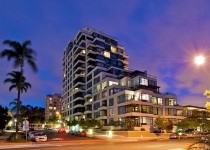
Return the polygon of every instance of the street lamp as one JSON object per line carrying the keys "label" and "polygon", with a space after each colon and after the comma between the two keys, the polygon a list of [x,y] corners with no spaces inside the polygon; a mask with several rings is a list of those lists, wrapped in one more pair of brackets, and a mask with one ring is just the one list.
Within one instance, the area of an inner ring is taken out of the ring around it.
{"label": "street lamp", "polygon": [[204,64],[205,62],[205,57],[202,55],[197,55],[199,56],[195,56],[194,61],[195,64],[199,66]]}

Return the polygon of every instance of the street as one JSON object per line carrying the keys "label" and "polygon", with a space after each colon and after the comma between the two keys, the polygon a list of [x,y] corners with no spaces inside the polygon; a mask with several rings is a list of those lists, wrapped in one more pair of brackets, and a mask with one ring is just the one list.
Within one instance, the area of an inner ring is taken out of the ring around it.
{"label": "street", "polygon": [[21,144],[6,146],[0,146],[0,149],[13,149],[18,150],[22,149],[33,150],[58,150],[56,149],[63,150],[70,150],[68,149],[75,150],[124,150],[185,150],[187,146],[191,143],[187,140],[160,140],[156,141],[146,141],[126,142],[113,142],[109,141],[91,142],[87,142],[83,141],[74,143],[75,142],[69,143],[56,142],[50,143],[50,142],[38,144],[39,143],[25,144]]}

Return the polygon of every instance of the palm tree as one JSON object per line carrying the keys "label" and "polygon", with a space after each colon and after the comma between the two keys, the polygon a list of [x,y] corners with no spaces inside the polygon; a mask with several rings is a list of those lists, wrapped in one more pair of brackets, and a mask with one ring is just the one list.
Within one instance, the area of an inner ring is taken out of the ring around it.
{"label": "palm tree", "polygon": [[[18,101],[16,97],[12,102],[9,103],[10,106],[13,106],[11,109],[12,112],[15,113],[17,112],[17,101]],[[22,101],[19,101],[20,104],[18,105],[22,106]]]}
{"label": "palm tree", "polygon": [[27,82],[26,83],[26,79],[22,74],[22,73],[17,71],[13,71],[13,72],[6,74],[11,77],[5,79],[4,82],[5,83],[9,83],[12,85],[9,87],[9,91],[14,90],[12,89],[17,89],[18,93],[18,98],[16,104],[17,102],[17,114],[16,118],[17,116],[16,129],[16,137],[17,139],[18,129],[18,125],[19,115],[20,101],[21,103],[20,98],[20,93],[26,92],[29,89],[27,88],[31,88],[31,84]]}
{"label": "palm tree", "polygon": [[[5,49],[0,53],[0,57],[5,57],[9,60],[7,61],[13,60],[13,64],[14,68],[19,68],[20,66],[20,81],[22,81],[22,77],[24,72],[23,67],[24,69],[25,62],[27,62],[34,72],[38,72],[36,71],[38,70],[35,62],[35,56],[34,58],[35,52],[35,51],[29,47],[31,45],[31,41],[28,40],[23,42],[22,44],[16,41],[6,40],[2,43],[9,47],[9,49]],[[19,106],[21,90],[20,88],[17,88],[18,93],[17,102],[17,126],[19,123]],[[17,138],[17,134],[18,130],[16,127],[16,136]]]}

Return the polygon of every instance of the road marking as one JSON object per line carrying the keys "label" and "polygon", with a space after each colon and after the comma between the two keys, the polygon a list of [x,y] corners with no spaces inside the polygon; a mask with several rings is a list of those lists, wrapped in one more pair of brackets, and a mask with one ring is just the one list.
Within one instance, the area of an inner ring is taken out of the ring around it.
{"label": "road marking", "polygon": [[149,147],[155,147],[164,146],[166,145],[156,145],[152,146],[146,146]]}

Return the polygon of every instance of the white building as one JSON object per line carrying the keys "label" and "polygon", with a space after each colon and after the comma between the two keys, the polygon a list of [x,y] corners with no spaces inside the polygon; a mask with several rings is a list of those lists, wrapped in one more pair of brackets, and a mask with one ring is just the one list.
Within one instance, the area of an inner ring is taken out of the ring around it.
{"label": "white building", "polygon": [[146,71],[142,72],[142,71],[128,69],[128,57],[125,53],[125,48],[117,43],[119,42],[114,38],[91,28],[82,28],[77,34],[68,44],[64,52],[63,65],[63,89],[62,112],[65,119],[73,119],[80,120],[81,118],[88,119],[94,118],[100,120],[103,125],[108,125],[113,121],[127,122],[128,118],[134,121],[136,127],[143,127],[149,130],[153,125],[155,118],[159,116],[163,116],[173,121],[175,125],[182,117],[182,107],[177,104],[175,95],[171,94],[161,94],[158,87],[156,77],[148,75]]}

